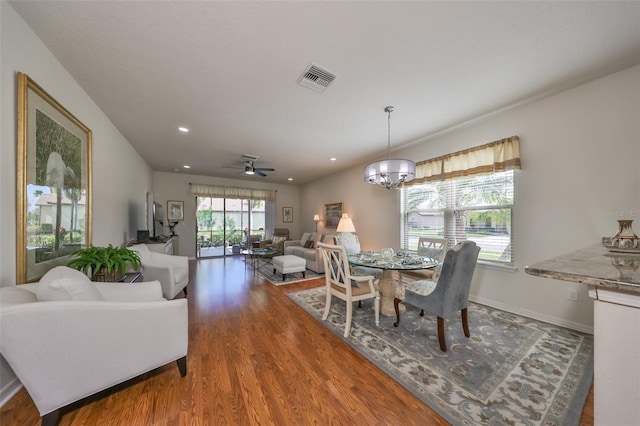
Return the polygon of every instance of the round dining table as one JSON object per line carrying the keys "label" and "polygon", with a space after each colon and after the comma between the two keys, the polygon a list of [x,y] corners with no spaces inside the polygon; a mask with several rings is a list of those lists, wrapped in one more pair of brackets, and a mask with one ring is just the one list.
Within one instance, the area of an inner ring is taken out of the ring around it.
{"label": "round dining table", "polygon": [[[383,272],[379,282],[379,289],[381,298],[380,313],[386,316],[395,316],[395,310],[393,301],[395,297],[396,283],[393,276],[393,271],[414,270],[432,269],[438,267],[438,260],[428,257],[417,256],[415,253],[410,253],[402,252],[384,256],[378,252],[365,251],[346,256],[351,266],[380,269]],[[404,309],[403,304],[400,309]]]}

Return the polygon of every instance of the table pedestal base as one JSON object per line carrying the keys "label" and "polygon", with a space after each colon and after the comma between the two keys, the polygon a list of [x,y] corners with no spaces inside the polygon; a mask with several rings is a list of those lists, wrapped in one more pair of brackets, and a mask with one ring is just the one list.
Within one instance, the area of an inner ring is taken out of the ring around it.
{"label": "table pedestal base", "polygon": [[[394,305],[396,283],[393,277],[393,270],[384,270],[379,283],[380,294],[381,296],[380,313],[385,316],[395,317],[396,315]],[[406,308],[403,304],[399,304],[399,309],[401,313],[405,312]]]}

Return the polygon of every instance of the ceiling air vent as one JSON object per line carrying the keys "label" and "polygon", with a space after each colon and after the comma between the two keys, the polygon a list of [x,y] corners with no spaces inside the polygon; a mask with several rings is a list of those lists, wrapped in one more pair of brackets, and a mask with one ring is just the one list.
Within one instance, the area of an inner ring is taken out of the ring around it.
{"label": "ceiling air vent", "polygon": [[335,78],[336,76],[332,73],[319,67],[318,65],[311,64],[307,70],[303,74],[301,78],[299,79],[298,84],[315,91],[319,92],[323,92]]}

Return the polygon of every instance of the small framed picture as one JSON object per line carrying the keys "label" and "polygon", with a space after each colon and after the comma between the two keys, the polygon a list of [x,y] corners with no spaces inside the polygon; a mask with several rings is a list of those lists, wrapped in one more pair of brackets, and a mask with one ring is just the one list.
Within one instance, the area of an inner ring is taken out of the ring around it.
{"label": "small framed picture", "polygon": [[178,201],[169,200],[167,203],[167,221],[180,221],[184,220],[184,201]]}
{"label": "small framed picture", "polygon": [[293,208],[291,207],[283,207],[283,222],[293,222]]}

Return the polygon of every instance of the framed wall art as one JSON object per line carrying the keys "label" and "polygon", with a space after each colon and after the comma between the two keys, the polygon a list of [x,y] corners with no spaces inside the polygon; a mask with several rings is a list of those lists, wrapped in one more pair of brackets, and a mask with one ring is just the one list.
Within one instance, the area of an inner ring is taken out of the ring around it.
{"label": "framed wall art", "polygon": [[18,73],[18,117],[16,197],[17,203],[17,275],[17,283],[36,281],[55,266],[66,265],[76,251],[91,244],[92,233],[91,156],[92,132],[26,74]]}
{"label": "framed wall art", "polygon": [[291,207],[283,207],[283,222],[287,223],[288,222],[293,222],[293,208]]}
{"label": "framed wall art", "polygon": [[178,201],[168,200],[167,203],[167,220],[171,222],[172,221],[180,221],[184,220],[184,201]]}
{"label": "framed wall art", "polygon": [[342,203],[335,203],[331,204],[325,204],[325,228],[336,228],[339,222],[342,215]]}

